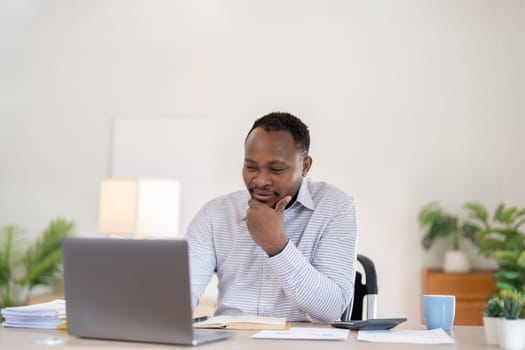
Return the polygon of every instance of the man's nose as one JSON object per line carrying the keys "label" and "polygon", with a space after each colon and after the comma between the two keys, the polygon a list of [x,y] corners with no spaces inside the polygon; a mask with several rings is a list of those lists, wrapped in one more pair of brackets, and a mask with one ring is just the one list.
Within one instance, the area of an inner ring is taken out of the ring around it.
{"label": "man's nose", "polygon": [[254,177],[253,182],[256,187],[263,187],[271,184],[271,175],[264,171],[261,171]]}

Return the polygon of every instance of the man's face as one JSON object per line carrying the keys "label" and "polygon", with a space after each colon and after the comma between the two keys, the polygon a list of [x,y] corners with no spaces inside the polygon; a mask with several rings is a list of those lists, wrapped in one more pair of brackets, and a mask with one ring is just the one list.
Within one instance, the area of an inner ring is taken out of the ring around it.
{"label": "man's face", "polygon": [[264,203],[273,208],[280,199],[287,195],[295,196],[300,186],[302,179],[307,173],[311,164],[311,157],[306,157],[297,149],[290,131],[266,131],[261,128],[255,128],[247,138],[245,144],[245,156],[243,170],[243,178],[246,186],[252,198]]}

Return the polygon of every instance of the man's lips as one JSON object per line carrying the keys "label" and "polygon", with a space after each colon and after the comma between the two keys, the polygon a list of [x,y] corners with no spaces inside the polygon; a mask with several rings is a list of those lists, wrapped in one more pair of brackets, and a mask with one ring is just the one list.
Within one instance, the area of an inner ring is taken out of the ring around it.
{"label": "man's lips", "polygon": [[253,194],[254,198],[260,201],[266,201],[273,197],[274,193],[270,191],[253,190]]}

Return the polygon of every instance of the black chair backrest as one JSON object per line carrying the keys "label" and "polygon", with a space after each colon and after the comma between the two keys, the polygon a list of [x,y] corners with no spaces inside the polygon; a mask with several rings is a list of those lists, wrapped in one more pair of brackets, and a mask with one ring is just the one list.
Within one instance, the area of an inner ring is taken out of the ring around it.
{"label": "black chair backrest", "polygon": [[365,296],[367,296],[367,318],[376,318],[376,298],[378,293],[377,276],[374,264],[371,259],[358,253],[357,260],[363,267],[366,283],[361,282],[363,281],[361,272],[356,271],[356,275],[354,289],[354,295],[352,303],[345,311],[341,317],[341,321],[358,320],[363,320],[363,301]]}

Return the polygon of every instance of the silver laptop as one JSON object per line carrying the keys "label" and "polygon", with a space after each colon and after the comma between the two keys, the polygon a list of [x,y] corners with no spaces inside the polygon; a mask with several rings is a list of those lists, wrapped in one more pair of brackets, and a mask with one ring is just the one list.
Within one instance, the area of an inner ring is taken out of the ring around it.
{"label": "silver laptop", "polygon": [[231,337],[234,333],[221,331],[192,330],[192,318],[188,251],[187,242],[182,240],[147,240],[96,238],[65,238],[62,242],[67,322],[68,334],[81,337],[148,342],[194,345]]}

